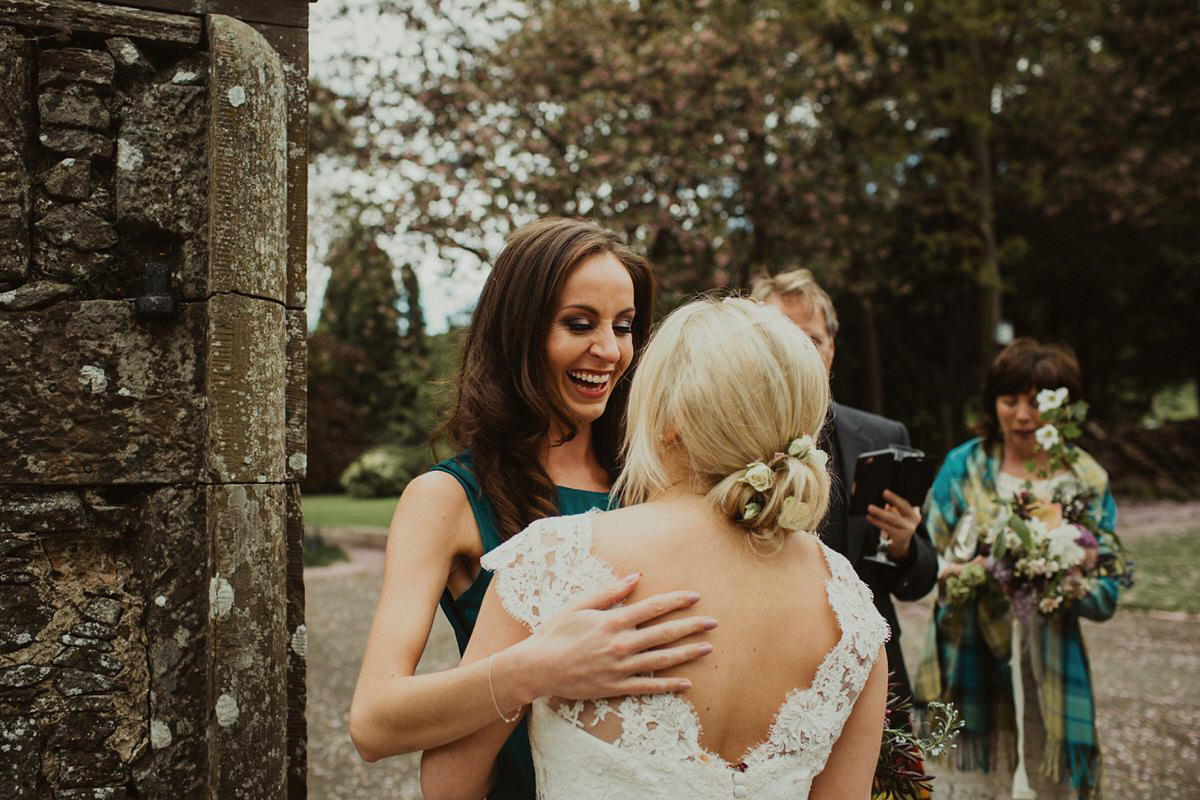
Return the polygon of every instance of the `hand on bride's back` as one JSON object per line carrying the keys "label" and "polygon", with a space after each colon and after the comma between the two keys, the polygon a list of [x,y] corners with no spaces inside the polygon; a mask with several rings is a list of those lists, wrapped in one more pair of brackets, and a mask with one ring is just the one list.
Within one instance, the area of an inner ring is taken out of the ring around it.
{"label": "hand on bride's back", "polygon": [[708,643],[673,644],[680,640],[716,627],[716,620],[700,615],[646,625],[672,612],[690,607],[700,598],[695,592],[677,591],[655,595],[626,606],[612,607],[632,594],[639,577],[635,574],[623,582],[578,596],[573,603],[516,647],[521,648],[527,664],[540,674],[534,681],[544,694],[573,699],[592,699],[617,695],[680,691],[690,688],[690,682],[680,678],[651,677],[643,673],[661,671],[700,658],[713,650]]}

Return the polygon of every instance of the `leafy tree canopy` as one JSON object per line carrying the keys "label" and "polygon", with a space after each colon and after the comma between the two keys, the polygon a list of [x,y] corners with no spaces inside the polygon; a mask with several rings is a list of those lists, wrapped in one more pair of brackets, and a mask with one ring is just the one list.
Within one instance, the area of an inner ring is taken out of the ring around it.
{"label": "leafy tree canopy", "polygon": [[1190,1],[922,0],[870,2],[799,0],[440,2],[413,0],[346,7],[345,15],[375,14],[403,30],[387,59],[362,57],[314,91],[314,140],[328,162],[372,176],[353,198],[380,214],[382,230],[452,253],[470,252],[486,262],[502,234],[536,215],[586,215],[622,232],[654,260],[668,303],[711,286],[746,287],[754,274],[807,265],[832,290],[844,321],[834,383],[838,397],[906,419],[933,450],[961,438],[982,367],[995,351],[996,322],[1008,318],[1018,333],[1068,341],[1078,349],[1098,415],[1139,414],[1160,385],[1200,377],[1200,356],[1172,345],[1200,334],[1190,300],[1199,295],[1196,109],[1200,71],[1200,24]]}

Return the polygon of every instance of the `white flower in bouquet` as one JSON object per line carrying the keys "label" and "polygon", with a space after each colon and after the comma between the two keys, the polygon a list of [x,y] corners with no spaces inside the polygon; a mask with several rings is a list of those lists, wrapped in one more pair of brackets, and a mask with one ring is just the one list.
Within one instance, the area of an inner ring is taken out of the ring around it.
{"label": "white flower in bouquet", "polygon": [[1075,566],[1083,562],[1085,555],[1085,550],[1077,541],[1079,534],[1079,530],[1075,525],[1065,524],[1049,532],[1048,541],[1048,555],[1061,564],[1068,567]]}
{"label": "white flower in bouquet", "polygon": [[1049,450],[1060,442],[1060,436],[1056,427],[1052,424],[1046,424],[1039,428],[1035,433],[1035,437],[1039,446],[1044,450]]}
{"label": "white flower in bouquet", "polygon": [[747,466],[746,475],[741,479],[759,492],[765,492],[773,486],[774,480],[774,474],[772,469],[763,462],[754,462]]}
{"label": "white flower in bouquet", "polygon": [[1049,529],[1041,518],[1035,516],[1025,521],[1026,526],[1032,534],[1032,539],[1035,544],[1046,541],[1049,533]]}
{"label": "white flower in bouquet", "polygon": [[1021,559],[1016,564],[1016,571],[1020,573],[1031,577],[1035,577],[1048,574],[1056,570],[1045,558],[1040,557],[1031,559]]}
{"label": "white flower in bouquet", "polygon": [[1050,614],[1057,610],[1062,604],[1062,598],[1058,596],[1051,596],[1041,599],[1038,605],[1039,610],[1044,614]]}
{"label": "white flower in bouquet", "polygon": [[1054,390],[1048,389],[1044,389],[1038,392],[1036,399],[1039,413],[1044,413],[1061,407],[1067,400],[1069,396],[1069,391],[1064,386]]}

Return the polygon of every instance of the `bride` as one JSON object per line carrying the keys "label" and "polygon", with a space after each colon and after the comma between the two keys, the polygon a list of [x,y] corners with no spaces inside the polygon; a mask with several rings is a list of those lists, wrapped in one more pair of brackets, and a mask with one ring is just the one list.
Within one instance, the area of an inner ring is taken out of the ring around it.
{"label": "bride", "polygon": [[697,588],[700,598],[692,611],[723,620],[720,628],[707,634],[711,656],[661,673],[683,679],[691,686],[681,694],[635,695],[588,702],[536,697],[516,680],[489,683],[497,721],[470,736],[424,753],[421,784],[428,800],[484,797],[492,786],[495,754],[521,718],[528,714],[539,796],[545,800],[637,798],[867,798],[880,744],[886,691],[885,624],[849,563],[809,533],[825,513],[829,488],[824,453],[814,447],[830,401],[826,373],[816,349],[806,335],[775,310],[742,299],[698,300],[671,313],[648,344],[631,389],[624,467],[615,487],[626,507],[619,510],[539,520],[483,558],[494,574],[463,663],[483,660],[530,635],[578,595],[635,571],[643,574],[632,600],[681,585]]}

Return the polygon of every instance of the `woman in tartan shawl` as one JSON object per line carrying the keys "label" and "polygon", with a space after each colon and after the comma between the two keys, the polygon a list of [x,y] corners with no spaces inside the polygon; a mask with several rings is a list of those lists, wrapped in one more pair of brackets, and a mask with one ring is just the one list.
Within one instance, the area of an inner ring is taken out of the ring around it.
{"label": "woman in tartan shawl", "polygon": [[[1024,758],[1037,799],[1100,797],[1101,762],[1090,671],[1078,618],[1104,621],[1114,614],[1119,588],[1116,578],[1096,578],[1087,595],[1051,617],[1038,614],[1023,629],[1029,635],[1021,648],[1025,708],[1014,709],[1011,666],[1012,609],[1000,592],[983,592],[964,603],[950,604],[939,596],[914,692],[920,703],[938,700],[955,703],[966,723],[957,749],[952,752],[956,796],[1011,797],[1016,741],[1016,713],[1022,715],[1025,733]],[[960,570],[975,554],[975,536],[988,528],[1002,508],[998,503],[1031,484],[1033,494],[1048,503],[1055,488],[1067,482],[1091,497],[1089,513],[1103,530],[1115,531],[1116,509],[1105,471],[1082,449],[1071,468],[1043,478],[1027,469],[1030,462],[1044,469],[1046,456],[1035,447],[1034,431],[1041,425],[1034,396],[1041,389],[1069,388],[1071,398],[1079,398],[1079,364],[1068,350],[1019,338],[1003,350],[991,365],[983,391],[983,434],[950,451],[935,480],[924,508],[925,522],[942,561],[942,579]]]}

